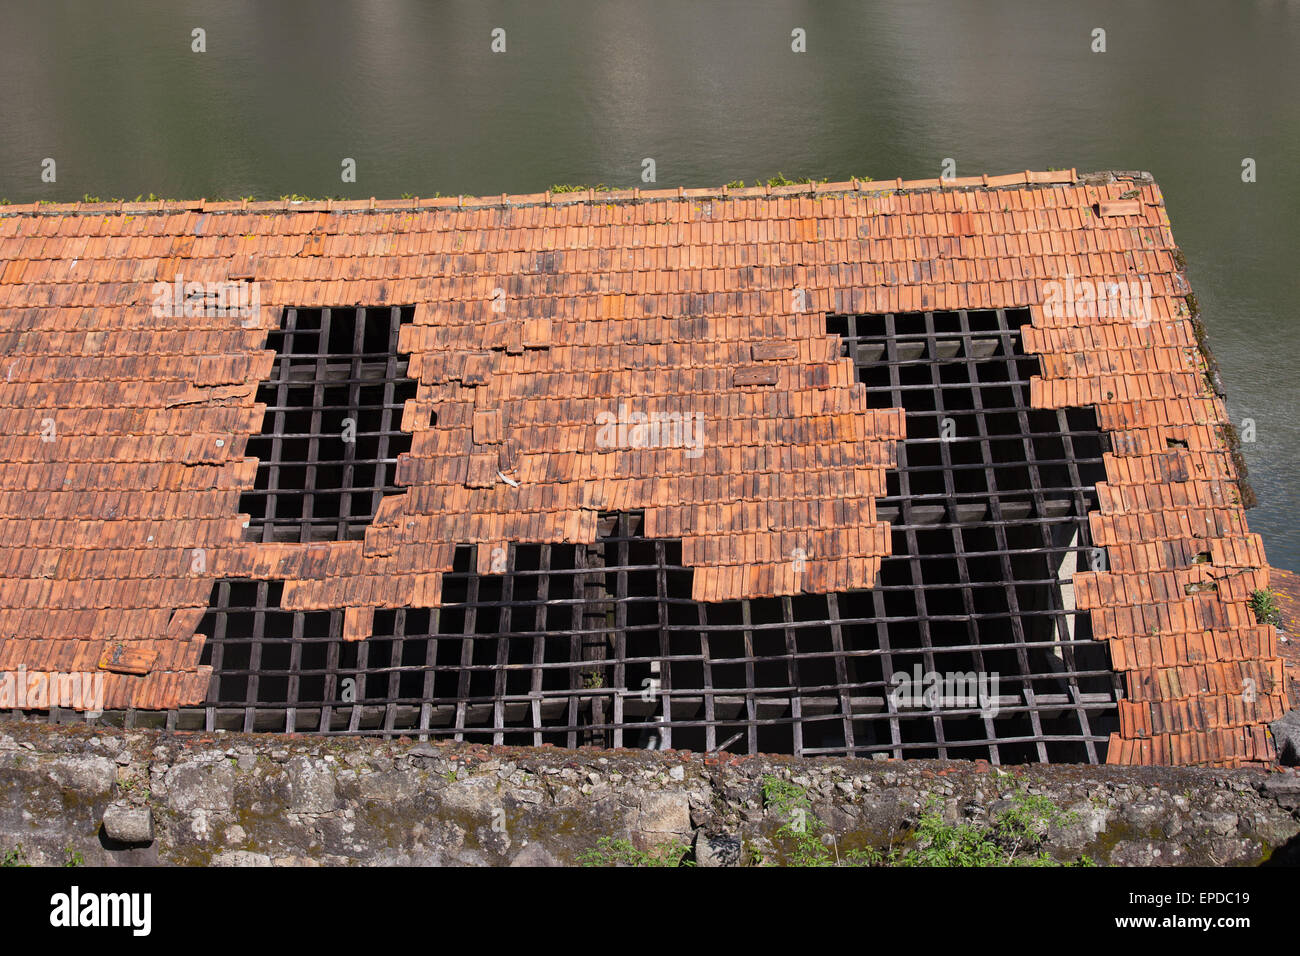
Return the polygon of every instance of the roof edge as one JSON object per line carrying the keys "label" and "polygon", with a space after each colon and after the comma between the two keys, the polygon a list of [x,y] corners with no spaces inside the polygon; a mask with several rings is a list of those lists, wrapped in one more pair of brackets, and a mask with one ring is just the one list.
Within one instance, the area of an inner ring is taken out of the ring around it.
{"label": "roof edge", "polygon": [[516,194],[403,199],[230,201],[195,200],[88,203],[53,203],[41,202],[0,206],[0,218],[21,215],[196,213],[379,212],[454,209],[632,203],[677,200],[753,198],[824,197],[850,194],[885,195],[903,192],[993,190],[1031,186],[1104,185],[1126,180],[1145,185],[1155,182],[1150,173],[1142,171],[1103,171],[1080,174],[1072,167],[1067,170],[1025,171],[1002,175],[910,180],[866,180],[733,188],[726,186],[694,188],[599,190],[592,188],[575,192]]}

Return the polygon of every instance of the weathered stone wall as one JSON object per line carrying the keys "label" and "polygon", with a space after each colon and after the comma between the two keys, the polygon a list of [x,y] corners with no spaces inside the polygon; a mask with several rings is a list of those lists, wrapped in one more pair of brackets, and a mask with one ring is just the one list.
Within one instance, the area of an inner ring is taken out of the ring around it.
{"label": "weathered stone wall", "polygon": [[932,801],[948,821],[987,822],[1019,792],[1045,795],[1071,818],[1046,833],[1045,848],[1063,860],[1086,854],[1101,864],[1252,864],[1296,856],[1300,783],[1295,774],[1162,768],[1026,767],[999,769],[982,763],[711,757],[674,752],[533,749],[309,737],[179,734],[0,721],[0,853],[35,864],[60,864],[73,853],[91,865],[172,864],[261,865],[311,864],[520,865],[568,864],[603,836],[627,839],[642,851],[673,842],[694,847],[694,861],[707,865],[788,861],[791,839],[777,832],[786,819],[764,801],[763,779],[772,776],[791,781],[807,794],[837,853],[868,847],[906,846],[923,808]]}

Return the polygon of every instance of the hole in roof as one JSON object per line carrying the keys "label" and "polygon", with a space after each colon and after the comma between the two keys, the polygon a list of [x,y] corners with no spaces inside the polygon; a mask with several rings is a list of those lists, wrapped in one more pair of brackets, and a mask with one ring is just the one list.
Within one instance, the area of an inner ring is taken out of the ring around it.
{"label": "hole in roof", "polygon": [[[1037,365],[1020,347],[1021,312],[841,316],[846,341],[873,408],[904,408],[908,429],[878,509],[891,523],[892,549],[872,590],[709,603],[692,600],[693,569],[683,566],[680,541],[646,539],[639,511],[601,514],[594,544],[507,544],[503,574],[481,575],[476,547],[459,546],[443,579],[439,609],[376,609],[371,638],[352,644],[342,641],[342,611],[282,611],[275,582],[218,582],[204,627],[211,638],[204,653],[217,675],[203,716],[208,728],[445,736],[488,743],[666,747],[682,749],[989,759],[994,762],[1104,761],[1108,736],[1117,726],[1118,679],[1073,597],[1073,572],[1097,562],[1086,515],[1094,508],[1104,443],[1092,409],[1041,410],[1029,407],[1028,381]],[[997,710],[983,714],[976,703],[899,699],[898,676],[984,676]],[[977,338],[998,341],[997,349],[968,348]]]}
{"label": "hole in roof", "polygon": [[353,540],[362,538],[384,496],[399,491],[396,481],[396,457],[410,449],[412,435],[400,428],[404,403],[417,395],[417,383],[407,376],[407,358],[396,351],[400,326],[413,318],[414,307],[324,309],[285,309],[279,327],[268,334],[268,346],[277,353],[269,378],[258,387],[257,401],[267,404],[260,432],[249,440],[245,455],[258,458],[253,488],[241,494],[240,511],[250,516],[245,538],[254,541],[290,541]]}
{"label": "hole in roof", "polygon": [[[992,720],[978,714],[901,710],[889,727],[893,749],[907,755],[982,757],[1002,762],[1104,760],[1108,734],[1117,728],[1118,677],[1110,669],[1106,647],[1092,639],[1089,615],[1074,606],[1072,573],[1092,565],[1094,551],[1087,516],[1097,505],[1095,483],[1105,477],[1101,457],[1106,446],[1093,409],[1041,410],[1029,405],[1029,378],[1039,371],[1037,358],[1022,352],[1019,329],[1030,320],[1026,309],[848,316],[848,346],[872,408],[904,408],[907,438],[898,445],[898,467],[888,474],[879,514],[891,522],[893,554],[884,559],[876,589],[840,597],[867,626],[877,628],[889,672],[997,674],[1001,706]],[[854,732],[881,741],[871,720],[857,720]]]}

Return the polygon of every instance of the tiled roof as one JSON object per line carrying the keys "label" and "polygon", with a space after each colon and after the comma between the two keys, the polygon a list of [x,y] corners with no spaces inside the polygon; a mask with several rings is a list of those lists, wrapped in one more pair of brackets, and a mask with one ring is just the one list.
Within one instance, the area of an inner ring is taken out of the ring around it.
{"label": "tiled roof", "polygon": [[[1092,535],[1109,553],[1109,570],[1076,574],[1076,593],[1126,684],[1111,762],[1237,764],[1274,758],[1264,725],[1283,711],[1282,669],[1273,628],[1255,624],[1247,601],[1267,580],[1262,544],[1246,527],[1231,456],[1216,427],[1227,421],[1223,401],[1207,386],[1160,189],[1142,180],[1084,182],[1069,171],[939,181],[527,195],[384,202],[176,203],[3,207],[0,211],[0,534],[0,670],[109,669],[107,707],[161,708],[202,703],[209,680],[195,632],[216,577],[286,578],[285,608],[349,607],[348,637],[365,637],[374,606],[435,606],[456,545],[595,541],[599,511],[644,509],[647,535],[680,539],[699,601],[870,587],[891,539],[874,511],[904,423],[900,412],[872,410],[823,318],[827,312],[890,312],[1030,306],[1025,348],[1043,357],[1032,401],[1043,408],[1093,404],[1113,442]],[[241,454],[262,419],[254,394],[273,364],[265,339],[283,307],[417,305],[400,343],[421,386],[402,423],[415,437],[397,475],[406,492],[386,499],[363,542],[246,544],[237,503],[257,464]],[[702,414],[707,439],[698,458],[687,448],[614,450],[598,447],[596,416],[626,400],[642,410]],[[263,305],[259,318],[153,316],[154,282],[256,280]],[[1045,310],[1046,282],[1063,279],[1151,283],[1151,323]],[[799,574],[788,557],[796,545],[809,555]]]}
{"label": "tiled roof", "polygon": [[1270,566],[1269,571],[1271,589],[1275,592],[1275,600],[1280,618],[1279,653],[1283,661],[1287,676],[1286,686],[1290,708],[1300,707],[1300,575]]}

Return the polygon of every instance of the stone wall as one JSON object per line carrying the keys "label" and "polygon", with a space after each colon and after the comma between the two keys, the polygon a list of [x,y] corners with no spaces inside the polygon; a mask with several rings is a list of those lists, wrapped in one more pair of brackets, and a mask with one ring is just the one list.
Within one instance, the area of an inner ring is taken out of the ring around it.
{"label": "stone wall", "polygon": [[764,795],[764,780],[790,781],[786,792],[805,795],[829,858],[847,858],[855,850],[909,846],[916,823],[928,805],[950,822],[986,823],[1022,794],[1044,795],[1064,814],[1044,835],[1043,847],[1063,861],[1085,855],[1102,864],[1249,864],[1290,861],[1300,845],[1300,779],[1292,772],[1065,766],[991,767],[985,763],[710,756],[678,752],[533,749],[358,739],[219,734],[211,735],[47,725],[0,721],[0,856],[37,865],[79,859],[90,865],[177,864],[226,865],[569,865],[602,836],[626,840],[642,851],[689,845],[695,863],[717,865],[789,862],[799,848],[788,832],[791,820]]}

